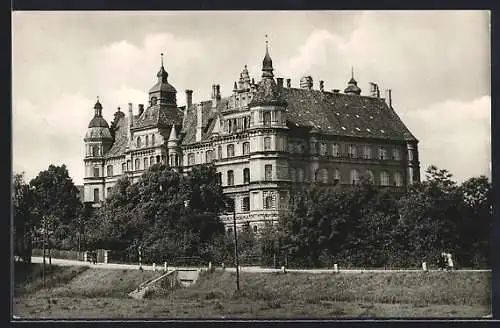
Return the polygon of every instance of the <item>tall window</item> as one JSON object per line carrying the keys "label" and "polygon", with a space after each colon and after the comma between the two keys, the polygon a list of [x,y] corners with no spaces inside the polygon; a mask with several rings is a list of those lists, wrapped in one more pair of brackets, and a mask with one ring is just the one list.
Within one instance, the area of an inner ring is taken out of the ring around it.
{"label": "tall window", "polygon": [[401,156],[399,148],[395,148],[397,147],[393,148],[393,160],[400,160],[401,158]]}
{"label": "tall window", "polygon": [[319,169],[315,171],[314,176],[314,182],[320,182],[321,180],[321,170]]}
{"label": "tall window", "polygon": [[131,160],[127,160],[127,171],[131,171],[133,170],[132,167],[132,162]]}
{"label": "tall window", "polygon": [[206,158],[206,162],[209,163],[211,163],[212,162],[214,158],[213,157],[213,151],[211,150],[207,150],[205,154]]}
{"label": "tall window", "polygon": [[156,157],[156,163],[160,163],[161,161],[161,157],[162,156],[158,155]]}
{"label": "tall window", "polygon": [[146,157],[143,159],[144,163],[144,169],[148,169],[149,167],[149,159],[150,158]]}
{"label": "tall window", "polygon": [[334,142],[332,149],[332,153],[334,157],[338,157],[340,155],[339,148],[339,144],[335,143]]}
{"label": "tall window", "polygon": [[369,145],[365,145],[364,148],[364,158],[367,159],[371,159],[371,147]]}
{"label": "tall window", "polygon": [[107,194],[108,199],[111,195],[112,189],[112,188],[113,187],[107,187],[107,193],[106,191]]}
{"label": "tall window", "polygon": [[273,197],[269,195],[265,197],[264,202],[264,208],[267,209],[272,209],[274,207],[273,204]]}
{"label": "tall window", "polygon": [[325,169],[321,169],[320,172],[320,176],[321,182],[326,184],[327,182],[328,184],[328,171]]}
{"label": "tall window", "polygon": [[99,202],[100,200],[99,194],[99,190],[100,189],[96,188],[92,191],[94,191],[94,202]]}
{"label": "tall window", "polygon": [[190,153],[189,155],[188,153],[188,165],[194,165],[195,163],[195,157],[194,153]]}
{"label": "tall window", "polygon": [[401,173],[397,172],[394,175],[394,185],[398,187],[402,186],[403,184],[402,182],[402,178]]}
{"label": "tall window", "polygon": [[298,182],[303,182],[304,180],[304,170],[302,168],[298,168],[297,171],[297,178]]}
{"label": "tall window", "polygon": [[356,169],[352,169],[350,173],[351,182],[352,184],[356,184],[359,180],[359,171]]}
{"label": "tall window", "polygon": [[227,173],[227,185],[231,186],[234,185],[234,174],[233,170],[229,170]]}
{"label": "tall window", "polygon": [[98,156],[98,146],[92,146],[92,156]]}
{"label": "tall window", "polygon": [[250,181],[250,172],[249,168],[244,168],[243,173],[243,177],[244,183],[249,183]]}
{"label": "tall window", "polygon": [[98,177],[100,176],[99,172],[99,168],[98,167],[94,167],[93,170],[93,175],[94,177]]}
{"label": "tall window", "polygon": [[267,126],[271,125],[271,113],[269,112],[264,112],[263,117],[263,122],[265,126]]}
{"label": "tall window", "polygon": [[329,155],[328,154],[327,144],[323,142],[320,145],[320,155],[325,156]]}
{"label": "tall window", "polygon": [[155,144],[155,137],[154,133],[151,137],[151,145],[154,146]]}
{"label": "tall window", "polygon": [[272,179],[272,165],[268,164],[269,165],[265,165],[265,180],[267,181],[271,181]]}
{"label": "tall window", "polygon": [[222,185],[222,173],[220,172],[219,171],[216,175],[216,180],[218,184]]}
{"label": "tall window", "polygon": [[292,182],[295,182],[296,180],[296,170],[294,168],[290,168],[289,171],[289,177]]}
{"label": "tall window", "polygon": [[234,146],[235,145],[231,144],[227,146],[227,157],[234,157]]}
{"label": "tall window", "polygon": [[150,156],[150,166],[153,166],[155,163],[154,156]]}
{"label": "tall window", "polygon": [[137,159],[135,159],[135,170],[140,170],[140,161],[137,157]]}
{"label": "tall window", "polygon": [[350,146],[349,144],[349,157],[351,158],[355,158],[357,157],[356,146],[351,144]]}
{"label": "tall window", "polygon": [[244,142],[242,147],[243,149],[243,155],[248,155],[250,152],[250,143],[248,142]]}
{"label": "tall window", "polygon": [[108,165],[107,168],[107,176],[109,177],[113,176],[113,167],[112,165]]}
{"label": "tall window", "polygon": [[149,137],[147,134],[145,137],[145,146],[148,147],[149,147]]}
{"label": "tall window", "polygon": [[379,159],[382,160],[383,160],[387,159],[387,152],[385,148],[386,147],[381,146],[380,148],[379,146]]}
{"label": "tall window", "polygon": [[246,196],[248,197],[244,197],[242,203],[242,211],[246,212],[249,211],[250,211],[250,197]]}
{"label": "tall window", "polygon": [[372,183],[374,183],[374,173],[373,175],[372,171],[368,170],[366,172],[366,177],[368,180],[369,181]]}
{"label": "tall window", "polygon": [[136,140],[137,148],[141,148],[142,144],[141,139],[140,137],[137,137],[137,142]]}
{"label": "tall window", "polygon": [[334,178],[335,182],[339,182],[341,180],[341,176],[340,171],[337,167],[334,172]]}
{"label": "tall window", "polygon": [[382,171],[380,175],[380,184],[383,186],[389,186],[389,176],[388,172],[384,171]]}
{"label": "tall window", "polygon": [[127,169],[126,163],[122,163],[122,173],[124,173],[128,170]]}
{"label": "tall window", "polygon": [[269,137],[265,137],[264,140],[264,150],[270,150],[271,148],[271,138]]}
{"label": "tall window", "polygon": [[222,154],[223,156],[222,151],[222,146],[219,145],[218,147],[217,156],[218,154],[218,159],[222,159]]}

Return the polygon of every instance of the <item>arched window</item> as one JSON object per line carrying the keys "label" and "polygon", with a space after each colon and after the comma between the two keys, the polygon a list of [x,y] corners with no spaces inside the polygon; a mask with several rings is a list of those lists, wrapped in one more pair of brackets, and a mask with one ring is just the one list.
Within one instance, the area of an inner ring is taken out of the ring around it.
{"label": "arched window", "polygon": [[148,147],[149,147],[149,137],[147,134],[145,137],[145,146]]}
{"label": "arched window", "polygon": [[383,186],[389,186],[389,176],[388,172],[384,171],[383,170],[380,174],[380,184]]}
{"label": "arched window", "polygon": [[136,142],[137,148],[141,148],[142,144],[141,143],[141,138],[139,137],[137,137],[137,141]]}
{"label": "arched window", "polygon": [[398,187],[401,187],[403,185],[402,181],[402,177],[401,173],[397,172],[395,172],[394,175],[394,185]]}
{"label": "arched window", "polygon": [[369,145],[365,145],[364,148],[364,158],[367,159],[371,159],[372,155],[371,154],[371,147]]}
{"label": "arched window", "polygon": [[350,174],[350,178],[352,179],[350,179],[352,184],[356,184],[359,180],[359,171],[356,169],[351,169]]}
{"label": "arched window", "polygon": [[227,147],[227,157],[234,157],[234,146],[233,144],[229,144]]}
{"label": "arched window", "polygon": [[122,163],[122,173],[124,173],[128,170],[127,169],[126,163]]}
{"label": "arched window", "polygon": [[151,137],[151,145],[154,146],[155,144],[155,137],[154,133]]}
{"label": "arched window", "polygon": [[229,170],[227,173],[227,185],[230,186],[234,185],[234,174],[233,170]]}
{"label": "arched window", "polygon": [[250,169],[248,168],[244,168],[243,173],[243,177],[244,183],[249,183],[250,181]]}
{"label": "arched window", "polygon": [[334,178],[335,182],[340,182],[341,178],[340,170],[337,167],[334,172]]}
{"label": "arched window", "polygon": [[264,150],[270,150],[271,148],[271,138],[269,137],[265,137],[264,140]]}
{"label": "arched window", "polygon": [[94,196],[94,202],[99,202],[100,200],[99,190],[100,189],[96,188],[93,190]]}
{"label": "arched window", "polygon": [[296,181],[296,170],[294,168],[290,168],[289,171],[289,176],[291,181],[294,182]]}
{"label": "arched window", "polygon": [[218,147],[217,156],[218,154],[218,159],[222,159],[223,157],[222,150],[222,146],[219,145]]}
{"label": "arched window", "polygon": [[272,165],[268,164],[266,165],[265,166],[265,180],[267,181],[271,181],[272,179]]}
{"label": "arched window", "polygon": [[250,198],[248,197],[244,197],[242,203],[242,211],[246,212],[249,211],[250,211]]}
{"label": "arched window", "polygon": [[379,148],[379,158],[380,160],[384,160],[387,159],[387,154],[386,149],[382,146],[380,147]]}
{"label": "arched window", "polygon": [[339,148],[339,144],[335,143],[334,143],[332,147],[332,153],[334,157],[336,157],[340,156]]}
{"label": "arched window", "polygon": [[150,158],[146,157],[143,159],[144,163],[144,169],[148,169],[149,167],[149,159]]}
{"label": "arched window", "polygon": [[113,165],[108,165],[107,168],[107,176],[109,177],[113,176]]}
{"label": "arched window", "polygon": [[135,159],[135,170],[140,170],[140,161],[137,157],[137,159]]}
{"label": "arched window", "polygon": [[205,154],[206,156],[206,161],[207,163],[211,163],[212,162],[214,158],[213,157],[213,151],[211,150],[207,150]]}
{"label": "arched window", "polygon": [[302,168],[298,168],[297,171],[297,178],[298,182],[303,182],[304,180],[304,170]]}
{"label": "arched window", "polygon": [[190,153],[189,155],[188,153],[188,165],[194,165],[195,163],[195,155],[194,153]]}
{"label": "arched window", "polygon": [[248,155],[250,152],[250,143],[248,142],[244,142],[242,146],[243,150],[243,155]]}
{"label": "arched window", "polygon": [[271,125],[271,113],[267,111],[263,113],[263,122],[265,126],[267,126]]}

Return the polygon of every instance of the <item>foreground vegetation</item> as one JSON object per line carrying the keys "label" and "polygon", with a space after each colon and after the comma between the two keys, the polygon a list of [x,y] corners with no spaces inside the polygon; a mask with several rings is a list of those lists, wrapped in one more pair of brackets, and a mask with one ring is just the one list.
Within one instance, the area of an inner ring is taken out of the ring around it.
{"label": "foreground vegetation", "polygon": [[235,292],[235,274],[226,271],[204,272],[193,287],[188,288],[162,289],[149,293],[144,301],[128,298],[127,293],[136,288],[138,284],[158,274],[151,272],[93,269],[88,269],[80,273],[71,280],[47,290],[37,290],[15,298],[14,313],[23,318],[214,318],[285,318],[314,317],[319,318],[364,317],[481,317],[491,313],[491,272],[400,272],[345,274],[269,273],[241,273],[241,292]]}

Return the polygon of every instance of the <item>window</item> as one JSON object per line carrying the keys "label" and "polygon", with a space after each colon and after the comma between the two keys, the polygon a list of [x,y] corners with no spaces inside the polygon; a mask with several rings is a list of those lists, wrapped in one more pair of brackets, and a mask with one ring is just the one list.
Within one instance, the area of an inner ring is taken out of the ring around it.
{"label": "window", "polygon": [[231,186],[234,185],[234,174],[233,170],[229,170],[227,173],[227,185]]}
{"label": "window", "polygon": [[156,157],[156,163],[160,163],[161,161],[161,157],[162,156],[158,155]]}
{"label": "window", "polygon": [[367,159],[371,159],[371,147],[367,145],[365,145],[364,148],[364,158]]}
{"label": "window", "polygon": [[150,158],[146,157],[143,159],[144,163],[144,169],[148,169],[149,167],[149,159]]}
{"label": "window", "polygon": [[233,131],[232,120],[228,120],[227,123],[228,121],[227,125],[228,123],[228,129],[229,133],[232,133]]}
{"label": "window", "polygon": [[401,158],[401,156],[399,148],[396,148],[396,146],[393,150],[393,160],[400,160]]}
{"label": "window", "polygon": [[339,145],[336,143],[334,143],[332,149],[332,153],[334,157],[338,157],[340,155],[339,150]]}
{"label": "window", "polygon": [[136,158],[138,159],[135,159],[135,170],[140,170],[140,159]]}
{"label": "window", "polygon": [[232,234],[233,230],[232,228],[228,228],[227,231],[228,234]]}
{"label": "window", "polygon": [[234,146],[235,145],[231,144],[227,146],[227,157],[234,157]]}
{"label": "window", "polygon": [[269,165],[265,165],[265,180],[267,181],[271,181],[272,179],[272,165],[271,165],[267,164]]}
{"label": "window", "polygon": [[150,165],[153,166],[155,162],[154,160],[154,156],[151,156],[150,159]]}
{"label": "window", "polygon": [[127,171],[132,171],[132,164],[131,160],[127,160]]}
{"label": "window", "polygon": [[328,171],[325,169],[320,170],[321,173],[320,174],[321,182],[324,183],[328,183]]}
{"label": "window", "polygon": [[349,145],[349,157],[352,158],[356,158],[357,156],[356,146],[354,145]]}
{"label": "window", "polygon": [[389,186],[389,175],[386,171],[382,171],[380,175],[380,184],[383,186]]}
{"label": "window", "polygon": [[122,173],[125,173],[127,170],[126,163],[122,163]]}
{"label": "window", "polygon": [[141,142],[141,138],[139,137],[137,137],[137,142],[136,140],[137,148],[141,148],[142,144]]}
{"label": "window", "polygon": [[259,226],[255,225],[253,227],[253,232],[256,233],[258,232],[258,227]]}
{"label": "window", "polygon": [[359,173],[357,169],[352,169],[350,173],[350,176],[352,184],[356,184],[359,180]]}
{"label": "window", "polygon": [[387,157],[386,150],[382,145],[379,149],[379,159],[382,160],[386,159]]}
{"label": "window", "polygon": [[109,186],[107,189],[107,197],[110,197],[112,190],[111,186],[110,188]]}
{"label": "window", "polygon": [[373,171],[367,170],[365,175],[369,182],[374,183],[374,174],[371,172]]}
{"label": "window", "polygon": [[321,170],[319,169],[315,171],[314,178],[314,182],[320,182],[321,178]]}
{"label": "window", "polygon": [[402,181],[402,177],[400,173],[398,172],[397,171],[394,175],[394,185],[398,187],[401,187],[403,185]]}
{"label": "window", "polygon": [[264,112],[263,117],[263,122],[265,126],[267,126],[271,125],[271,113],[269,112]]}
{"label": "window", "polygon": [[154,146],[155,144],[155,137],[154,133],[151,137],[151,145]]}
{"label": "window", "polygon": [[194,165],[195,163],[195,157],[194,153],[190,153],[189,155],[188,153],[188,165]]}
{"label": "window", "polygon": [[99,194],[99,190],[100,189],[96,188],[94,190],[94,202],[99,202],[100,200]]}
{"label": "window", "polygon": [[214,159],[213,155],[213,151],[211,150],[207,150],[205,154],[206,158],[206,161],[207,163],[211,163]]}
{"label": "window", "polygon": [[147,134],[145,137],[145,147],[149,147],[149,137]]}
{"label": "window", "polygon": [[272,209],[274,204],[273,203],[273,197],[271,196],[266,196],[264,200],[264,208],[267,209]]}
{"label": "window", "polygon": [[250,198],[248,197],[244,197],[242,203],[242,210],[243,212],[247,212],[250,211]]}
{"label": "window", "polygon": [[222,146],[218,146],[218,159],[222,159],[222,154],[223,156],[222,151]]}
{"label": "window", "polygon": [[99,169],[98,167],[94,167],[93,170],[93,175],[94,177],[98,177],[100,176],[99,173]]}
{"label": "window", "polygon": [[242,147],[243,149],[243,155],[248,155],[250,152],[250,143],[248,142],[244,142]]}
{"label": "window", "polygon": [[329,155],[328,154],[327,146],[326,143],[322,142],[320,145],[320,155],[325,156]]}
{"label": "window", "polygon": [[249,183],[250,181],[250,172],[249,168],[244,168],[243,173],[243,177],[244,183]]}
{"label": "window", "polygon": [[92,156],[98,156],[98,146],[92,146]]}
{"label": "window", "polygon": [[216,180],[219,185],[222,185],[222,173],[218,172],[216,175]]}
{"label": "window", "polygon": [[107,176],[109,177],[113,176],[113,167],[112,165],[108,165],[107,168]]}
{"label": "window", "polygon": [[334,178],[335,182],[339,182],[341,180],[341,176],[340,171],[337,167],[337,169],[335,169],[334,174]]}
{"label": "window", "polygon": [[297,178],[298,182],[303,182],[304,180],[304,170],[302,168],[298,168],[297,171]]}
{"label": "window", "polygon": [[264,150],[270,150],[271,148],[271,138],[269,137],[265,137],[264,140]]}
{"label": "window", "polygon": [[295,182],[296,180],[296,170],[294,168],[290,168],[289,171],[289,177],[292,182]]}

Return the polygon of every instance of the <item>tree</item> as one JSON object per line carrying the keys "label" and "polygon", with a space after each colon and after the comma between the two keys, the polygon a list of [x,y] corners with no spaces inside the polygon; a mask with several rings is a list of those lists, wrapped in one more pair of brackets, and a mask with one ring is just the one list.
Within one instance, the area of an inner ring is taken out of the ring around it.
{"label": "tree", "polygon": [[24,173],[15,173],[13,177],[13,192],[12,196],[13,208],[14,234],[14,254],[20,257],[24,262],[31,263],[33,230],[39,222],[39,218],[34,211],[35,209],[34,195],[32,190],[29,185],[24,182]]}
{"label": "tree", "polygon": [[76,236],[74,232],[75,221],[81,211],[82,205],[78,196],[78,191],[69,175],[65,165],[59,166],[50,165],[48,169],[39,173],[37,177],[30,181],[30,185],[33,190],[36,209],[43,219],[48,221],[48,228],[52,236],[56,247],[67,246],[67,243],[73,241]]}

